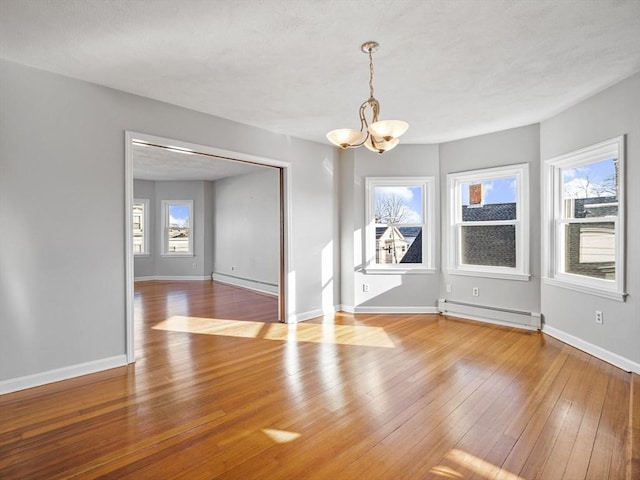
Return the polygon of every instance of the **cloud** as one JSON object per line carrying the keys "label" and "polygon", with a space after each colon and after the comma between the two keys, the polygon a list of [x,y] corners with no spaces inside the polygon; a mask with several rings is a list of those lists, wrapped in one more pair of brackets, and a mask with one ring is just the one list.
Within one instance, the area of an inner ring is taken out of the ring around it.
{"label": "cloud", "polygon": [[414,193],[409,187],[397,186],[376,186],[375,191],[377,197],[385,195],[395,195],[409,201],[414,197]]}
{"label": "cloud", "polygon": [[180,227],[184,227],[188,226],[188,218],[177,218],[171,215],[169,217],[169,225],[174,225]]}
{"label": "cloud", "polygon": [[612,190],[612,186],[589,182],[587,178],[574,178],[571,181],[564,183],[563,188],[564,198],[589,198],[614,195],[616,194]]}
{"label": "cloud", "polygon": [[420,214],[414,210],[411,209],[407,207],[405,207],[406,216],[404,220],[403,219],[403,223],[415,223],[419,224],[422,223],[422,219]]}

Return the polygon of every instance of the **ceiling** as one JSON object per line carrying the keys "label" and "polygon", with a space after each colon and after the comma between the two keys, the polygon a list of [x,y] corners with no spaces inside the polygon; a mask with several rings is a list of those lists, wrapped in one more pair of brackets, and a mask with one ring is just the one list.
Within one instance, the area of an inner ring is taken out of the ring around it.
{"label": "ceiling", "polygon": [[325,143],[325,133],[333,128],[358,127],[357,108],[368,96],[368,59],[359,49],[364,41],[375,40],[381,44],[375,55],[375,94],[381,104],[381,119],[403,119],[411,125],[402,143],[437,143],[539,122],[640,70],[640,0],[163,0],[0,0],[0,58],[123,90],[280,133]]}
{"label": "ceiling", "polygon": [[133,175],[135,179],[156,181],[197,180],[203,180],[214,181],[229,177],[253,173],[274,167],[269,167],[238,161],[221,159],[208,155],[176,150],[153,145],[134,143],[132,147],[133,169]]}

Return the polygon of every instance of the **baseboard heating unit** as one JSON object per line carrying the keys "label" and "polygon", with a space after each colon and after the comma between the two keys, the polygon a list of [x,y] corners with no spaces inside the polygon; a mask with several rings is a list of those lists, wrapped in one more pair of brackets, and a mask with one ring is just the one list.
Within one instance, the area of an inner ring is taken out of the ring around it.
{"label": "baseboard heating unit", "polygon": [[438,299],[438,310],[441,314],[455,316],[462,318],[488,322],[508,326],[515,326],[531,330],[537,330],[541,329],[541,313],[530,312],[484,305],[477,305],[469,303],[443,299]]}

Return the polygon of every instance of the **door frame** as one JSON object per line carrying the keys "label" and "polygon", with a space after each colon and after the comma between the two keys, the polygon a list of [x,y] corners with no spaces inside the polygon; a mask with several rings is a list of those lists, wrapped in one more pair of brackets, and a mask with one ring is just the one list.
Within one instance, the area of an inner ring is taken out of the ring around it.
{"label": "door frame", "polygon": [[291,163],[283,161],[229,150],[131,131],[125,131],[125,290],[125,331],[126,335],[125,346],[127,363],[135,362],[134,321],[134,266],[132,216],[134,193],[133,165],[134,161],[132,145],[134,140],[165,147],[173,147],[222,159],[278,168],[280,173],[280,260],[278,294],[278,321],[289,323],[293,317],[288,310],[289,280],[292,276],[290,256],[291,208]]}

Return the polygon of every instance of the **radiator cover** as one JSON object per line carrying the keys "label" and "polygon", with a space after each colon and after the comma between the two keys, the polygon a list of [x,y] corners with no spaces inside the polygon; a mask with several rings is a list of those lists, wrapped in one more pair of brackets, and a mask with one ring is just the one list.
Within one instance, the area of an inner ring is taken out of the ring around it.
{"label": "radiator cover", "polygon": [[454,316],[462,318],[509,326],[514,326],[531,330],[537,330],[541,329],[541,314],[536,312],[528,312],[505,308],[483,305],[479,305],[451,300],[438,299],[438,309],[441,314]]}

